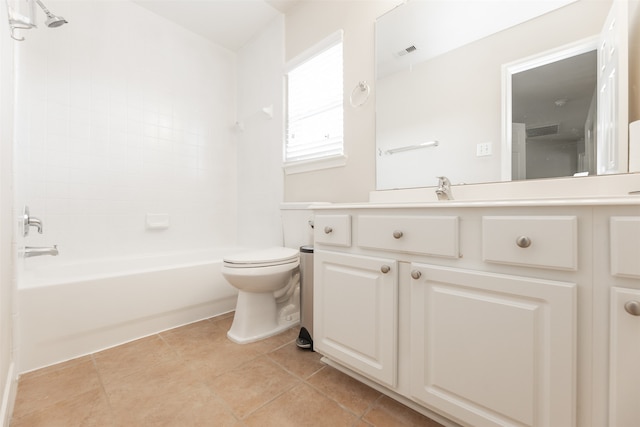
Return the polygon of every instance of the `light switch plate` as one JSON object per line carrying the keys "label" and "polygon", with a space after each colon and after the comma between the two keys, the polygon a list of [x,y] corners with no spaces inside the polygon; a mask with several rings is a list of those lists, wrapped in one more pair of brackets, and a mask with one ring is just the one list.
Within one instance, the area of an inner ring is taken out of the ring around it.
{"label": "light switch plate", "polygon": [[483,156],[488,156],[492,154],[492,145],[491,141],[486,143],[481,143],[477,144],[477,155],[478,157]]}

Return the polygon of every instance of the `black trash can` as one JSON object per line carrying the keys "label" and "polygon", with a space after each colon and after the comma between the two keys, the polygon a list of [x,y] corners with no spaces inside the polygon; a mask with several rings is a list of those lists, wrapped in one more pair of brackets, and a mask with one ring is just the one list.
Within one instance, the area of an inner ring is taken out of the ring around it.
{"label": "black trash can", "polygon": [[313,350],[313,342],[312,338],[313,330],[313,275],[314,271],[313,260],[313,256],[314,250],[313,246],[300,246],[300,321],[301,327],[299,335],[296,341],[297,346],[301,348]]}

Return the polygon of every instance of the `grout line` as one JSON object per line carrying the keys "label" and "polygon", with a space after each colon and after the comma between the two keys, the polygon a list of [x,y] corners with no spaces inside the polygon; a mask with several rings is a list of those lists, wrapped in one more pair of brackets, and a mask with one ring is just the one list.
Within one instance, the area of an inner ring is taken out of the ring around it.
{"label": "grout line", "polygon": [[90,357],[99,380],[100,388],[107,403],[111,417],[114,422],[117,422],[117,420],[112,404],[110,397],[106,390],[101,372],[97,364],[96,357],[91,353]]}

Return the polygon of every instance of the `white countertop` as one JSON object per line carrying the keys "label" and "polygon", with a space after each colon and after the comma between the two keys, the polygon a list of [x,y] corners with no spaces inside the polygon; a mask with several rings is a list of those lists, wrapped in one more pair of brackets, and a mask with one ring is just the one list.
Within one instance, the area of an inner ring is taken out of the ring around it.
{"label": "white countertop", "polygon": [[387,202],[336,203],[310,206],[315,210],[358,209],[388,209],[411,208],[459,208],[506,207],[551,207],[574,206],[638,206],[640,209],[640,194],[636,195],[604,197],[591,197],[535,199],[509,200],[457,200],[418,202]]}

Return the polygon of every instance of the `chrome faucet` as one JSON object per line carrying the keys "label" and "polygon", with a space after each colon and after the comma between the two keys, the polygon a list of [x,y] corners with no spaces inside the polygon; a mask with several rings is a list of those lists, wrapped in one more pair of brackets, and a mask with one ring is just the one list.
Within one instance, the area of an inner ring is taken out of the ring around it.
{"label": "chrome faucet", "polygon": [[59,252],[56,244],[52,247],[32,247],[26,246],[24,252],[24,258],[46,255],[58,256]]}
{"label": "chrome faucet", "polygon": [[438,178],[438,186],[436,190],[436,195],[437,193],[438,200],[453,200],[453,197],[451,189],[451,184],[448,178],[442,176]]}

